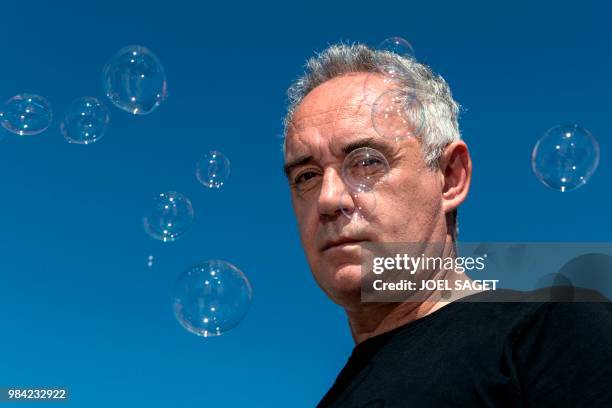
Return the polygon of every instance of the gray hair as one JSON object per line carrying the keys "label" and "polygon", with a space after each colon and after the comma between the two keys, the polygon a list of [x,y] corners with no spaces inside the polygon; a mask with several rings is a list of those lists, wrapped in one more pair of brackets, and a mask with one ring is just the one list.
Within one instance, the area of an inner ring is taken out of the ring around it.
{"label": "gray hair", "polygon": [[[285,136],[298,106],[309,92],[326,81],[349,73],[366,72],[385,74],[392,71],[394,81],[400,90],[404,90],[415,95],[420,103],[423,125],[418,135],[423,151],[424,159],[428,167],[432,169],[437,168],[440,156],[446,145],[461,138],[458,121],[460,107],[453,98],[447,82],[439,75],[434,74],[430,68],[412,58],[385,51],[373,50],[362,44],[334,44],[307,61],[305,73],[295,81],[288,89],[289,106],[284,120]],[[455,229],[454,238],[459,234],[456,210],[452,218]]]}

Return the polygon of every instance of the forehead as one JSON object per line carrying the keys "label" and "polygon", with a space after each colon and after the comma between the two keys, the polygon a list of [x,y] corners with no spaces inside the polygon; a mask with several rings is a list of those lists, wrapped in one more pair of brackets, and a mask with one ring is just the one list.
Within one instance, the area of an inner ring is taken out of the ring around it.
{"label": "forehead", "polygon": [[326,148],[333,152],[339,151],[342,146],[358,138],[370,137],[375,138],[379,137],[373,127],[371,121],[371,108],[377,96],[384,91],[386,85],[382,79],[377,76],[366,73],[353,73],[331,79],[320,85],[307,94],[295,111],[292,120],[287,129],[286,142],[286,160],[299,155],[310,154],[313,148]]}

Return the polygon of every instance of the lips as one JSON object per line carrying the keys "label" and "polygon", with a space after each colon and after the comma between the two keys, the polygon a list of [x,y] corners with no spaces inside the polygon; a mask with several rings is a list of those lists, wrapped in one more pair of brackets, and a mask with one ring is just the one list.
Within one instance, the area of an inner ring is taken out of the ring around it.
{"label": "lips", "polygon": [[340,239],[327,241],[321,250],[323,252],[329,249],[343,245],[354,243],[359,243],[363,242],[363,239],[359,239],[347,237],[341,237]]}

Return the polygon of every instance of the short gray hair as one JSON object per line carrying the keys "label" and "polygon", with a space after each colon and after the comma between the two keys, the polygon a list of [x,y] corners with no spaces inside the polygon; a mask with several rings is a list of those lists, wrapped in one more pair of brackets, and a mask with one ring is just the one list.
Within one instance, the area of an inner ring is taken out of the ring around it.
{"label": "short gray hair", "polygon": [[[430,68],[412,58],[385,51],[374,50],[362,44],[333,44],[307,61],[304,74],[294,81],[287,91],[289,103],[284,121],[285,137],[297,108],[307,94],[321,84],[336,77],[351,73],[364,72],[379,73],[394,72],[393,78],[400,90],[405,89],[415,94],[422,107],[423,125],[418,137],[421,142],[425,162],[431,170],[437,167],[440,156],[446,145],[461,138],[458,122],[460,106],[453,98],[447,82],[439,75],[434,74]],[[458,225],[455,212],[453,220],[456,229],[454,237],[458,235]]]}

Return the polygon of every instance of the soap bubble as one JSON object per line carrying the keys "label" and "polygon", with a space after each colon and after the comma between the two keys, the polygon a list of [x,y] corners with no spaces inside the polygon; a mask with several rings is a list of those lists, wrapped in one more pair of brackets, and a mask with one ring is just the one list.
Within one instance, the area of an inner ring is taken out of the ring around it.
{"label": "soap bubble", "polygon": [[190,200],[181,194],[173,191],[169,191],[158,195],[155,199],[153,205],[143,220],[145,230],[151,237],[165,242],[174,241],[180,238],[191,228],[194,218],[194,211]]}
{"label": "soap bubble", "polygon": [[150,269],[153,266],[154,256],[150,255],[147,258],[147,265]]}
{"label": "soap bubble", "polygon": [[365,191],[373,189],[375,184],[380,181],[384,181],[389,171],[389,165],[387,160],[383,154],[377,150],[369,147],[362,147],[352,151],[344,158],[342,169],[342,178],[349,188]]}
{"label": "soap bubble", "polygon": [[532,153],[532,168],[537,178],[546,186],[563,192],[576,189],[587,183],[596,170],[599,162],[600,152],[598,142],[588,130],[578,125],[564,125],[549,129],[542,138],[537,141]]}
{"label": "soap bubble", "polygon": [[342,193],[340,200],[340,208],[343,215],[349,219],[358,218],[370,218],[376,207],[376,197],[374,191],[369,190],[364,186],[351,190],[352,191],[346,190]]}
{"label": "soap bubble", "polygon": [[[414,99],[416,93],[416,83],[413,76],[404,65],[395,61],[387,56],[382,56],[381,58],[377,58],[376,62],[377,72],[372,72],[367,76],[364,86],[364,93],[368,89],[373,86],[373,78],[381,74],[383,75],[382,84],[390,84],[395,81],[395,85],[399,85],[400,79],[405,93]],[[410,43],[401,37],[392,37],[385,40],[375,48],[375,51],[392,53],[403,58],[410,59],[414,59],[414,51]]]}
{"label": "soap bubble", "polygon": [[249,309],[252,297],[252,288],[244,273],[232,264],[221,260],[210,260],[187,269],[179,279],[175,288],[173,308],[176,319],[186,330],[197,335],[205,337],[221,335],[235,327],[243,320]]}
{"label": "soap bubble", "polygon": [[163,67],[155,55],[145,47],[137,45],[123,47],[103,68],[103,86],[106,94],[114,105],[121,109],[131,113],[141,115],[150,113],[158,107],[167,97],[167,85],[165,72]]}
{"label": "soap bubble", "polygon": [[406,58],[414,58],[414,50],[411,44],[406,40],[400,37],[389,37],[382,42],[375,48],[379,51],[385,51],[393,53]]}
{"label": "soap bubble", "polygon": [[412,98],[414,98],[416,94],[416,83],[412,74],[405,68],[394,62],[384,60],[377,63],[378,72],[371,72],[366,79],[366,85],[364,89],[366,90],[374,84],[373,80],[378,75],[382,75],[382,84],[387,85],[401,86],[404,90],[404,92]]}
{"label": "soap bubble", "polygon": [[211,151],[199,160],[196,165],[196,177],[200,183],[209,188],[219,188],[224,185],[229,176],[230,170],[230,162],[224,154],[218,151]]}
{"label": "soap bubble", "polygon": [[60,129],[64,137],[69,143],[82,144],[88,144],[93,143],[101,139],[104,135],[110,119],[107,109],[97,98],[91,97],[82,97],[73,101],[68,107],[65,112],[64,117],[60,125]]}
{"label": "soap bubble", "polygon": [[37,95],[24,93],[12,97],[6,101],[0,112],[0,122],[5,129],[21,136],[38,134],[46,130],[49,126],[52,120],[52,113],[50,105],[44,97]]}
{"label": "soap bubble", "polygon": [[404,90],[398,89],[391,89],[381,94],[374,103],[372,109],[372,124],[375,130],[380,136],[398,141],[410,137],[417,137],[423,130],[425,122],[425,116],[423,107],[419,100],[409,93]]}

